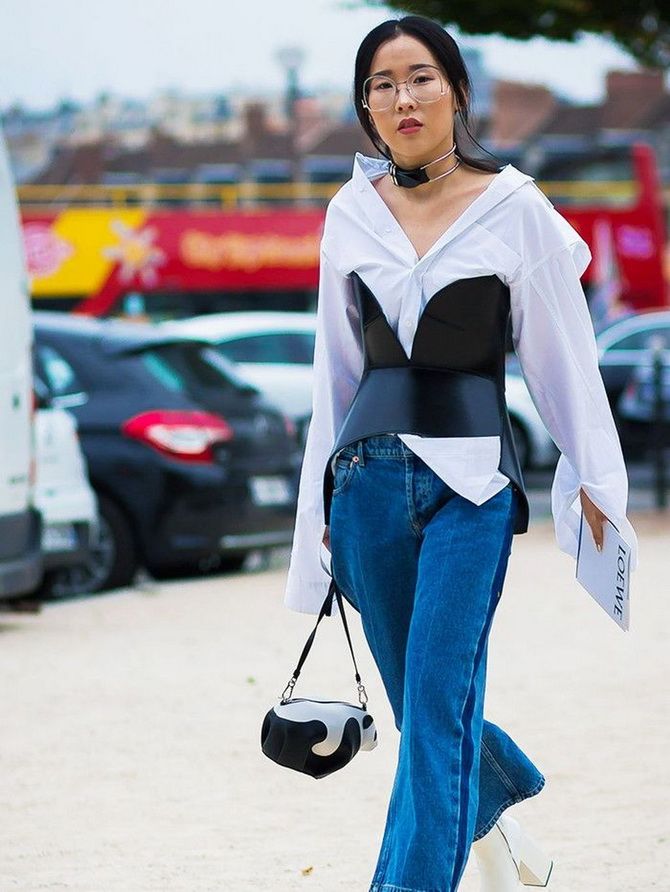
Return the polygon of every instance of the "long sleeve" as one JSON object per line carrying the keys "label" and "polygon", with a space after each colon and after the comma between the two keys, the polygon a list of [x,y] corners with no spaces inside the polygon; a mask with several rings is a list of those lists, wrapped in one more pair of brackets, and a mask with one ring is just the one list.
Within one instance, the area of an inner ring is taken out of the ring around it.
{"label": "long sleeve", "polygon": [[594,330],[580,278],[591,258],[588,246],[550,204],[551,211],[545,213],[544,230],[537,228],[537,217],[532,227],[533,251],[539,260],[528,260],[510,283],[513,341],[531,397],[549,433],[561,452],[551,488],[551,504],[557,542],[562,550],[576,557],[581,506],[579,495],[580,486],[617,528],[631,548],[631,570],[636,567],[638,545],[635,531],[627,518],[628,478],[619,438],[599,369]]}
{"label": "long sleeve", "polygon": [[328,239],[328,217],[321,247],[313,376],[312,413],[307,435],[300,476],[295,526],[284,601],[286,607],[301,612],[318,613],[327,593],[330,578],[319,562],[324,528],[323,481],[326,464],[343,420],[356,392],[363,370],[363,354],[359,331],[358,311],[353,298],[350,279],[335,268],[324,249]]}

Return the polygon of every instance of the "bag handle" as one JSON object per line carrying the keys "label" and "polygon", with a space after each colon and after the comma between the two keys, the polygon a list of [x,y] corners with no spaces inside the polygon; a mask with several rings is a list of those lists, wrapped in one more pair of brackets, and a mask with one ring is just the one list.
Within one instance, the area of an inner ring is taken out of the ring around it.
{"label": "bag handle", "polygon": [[342,595],[332,575],[328,592],[321,608],[315,627],[308,638],[292,676],[281,696],[281,703],[289,702],[293,693],[293,689],[300,674],[302,667],[313,644],[318,626],[325,615],[331,616],[333,596],[336,598],[355,668],[355,679],[357,683],[358,697],[361,706],[365,711],[368,699],[356,662],[352,643],[344,610]]}

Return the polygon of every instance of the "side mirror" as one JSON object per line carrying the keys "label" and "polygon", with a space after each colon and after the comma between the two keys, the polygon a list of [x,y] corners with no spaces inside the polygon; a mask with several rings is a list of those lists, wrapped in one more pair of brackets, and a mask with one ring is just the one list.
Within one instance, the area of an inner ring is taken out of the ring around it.
{"label": "side mirror", "polygon": [[51,398],[51,405],[53,408],[68,409],[76,408],[86,404],[89,398],[87,393],[82,392],[78,392],[76,393],[59,395]]}

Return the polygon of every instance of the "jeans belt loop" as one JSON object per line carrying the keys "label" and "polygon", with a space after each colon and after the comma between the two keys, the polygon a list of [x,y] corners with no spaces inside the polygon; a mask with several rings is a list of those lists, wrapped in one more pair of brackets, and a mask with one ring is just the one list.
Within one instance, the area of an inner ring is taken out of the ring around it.
{"label": "jeans belt loop", "polygon": [[356,448],[360,466],[364,467],[365,465],[363,440],[361,439],[357,441]]}

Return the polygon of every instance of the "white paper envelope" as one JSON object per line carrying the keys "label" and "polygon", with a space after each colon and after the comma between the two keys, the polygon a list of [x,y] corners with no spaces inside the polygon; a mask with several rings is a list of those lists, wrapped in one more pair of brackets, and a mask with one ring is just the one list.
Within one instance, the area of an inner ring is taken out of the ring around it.
{"label": "white paper envelope", "polygon": [[603,526],[603,548],[601,552],[597,550],[590,527],[581,512],[576,570],[576,578],[594,599],[623,630],[629,630],[629,583],[630,549],[628,544],[621,536],[616,526],[607,519]]}

